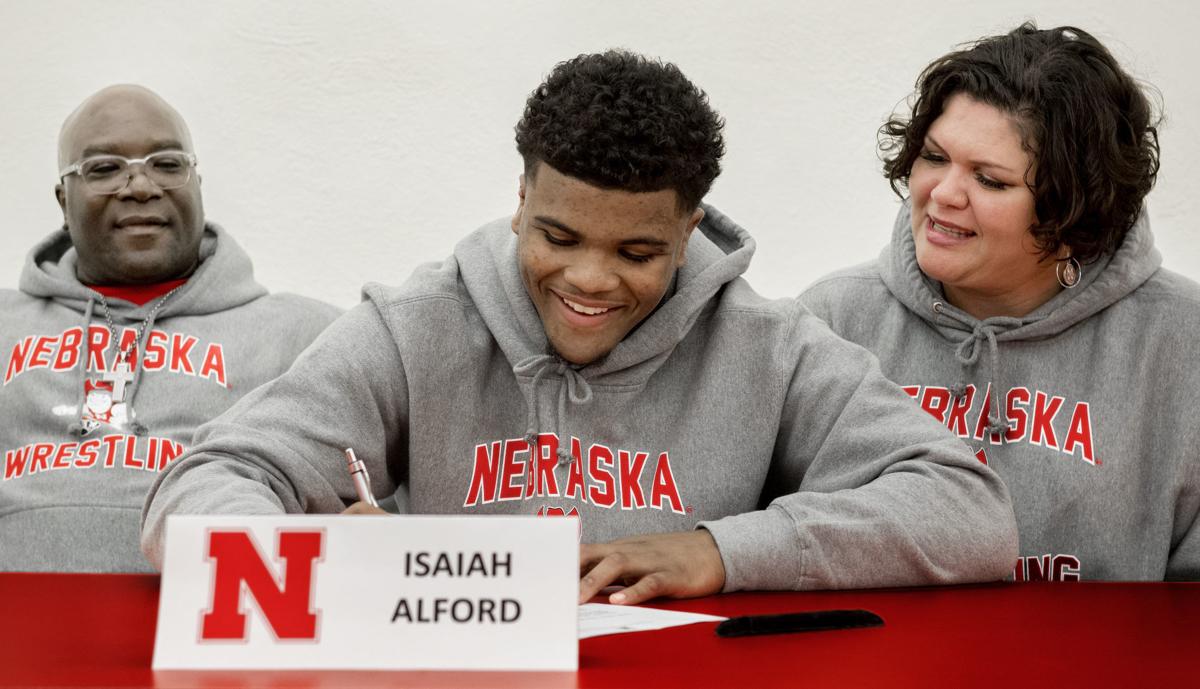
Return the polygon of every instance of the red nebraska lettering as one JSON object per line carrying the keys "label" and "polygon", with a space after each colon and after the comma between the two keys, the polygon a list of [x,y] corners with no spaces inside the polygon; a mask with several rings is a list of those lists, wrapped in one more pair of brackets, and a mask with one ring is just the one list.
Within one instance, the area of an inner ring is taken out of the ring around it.
{"label": "red nebraska lettering", "polygon": [[37,443],[32,446],[32,460],[29,470],[30,474],[48,470],[48,462],[54,450],[54,444],[50,443]]}
{"label": "red nebraska lettering", "polygon": [[521,475],[523,460],[518,460],[517,455],[529,453],[529,443],[522,439],[510,439],[505,441],[501,478],[499,492],[499,500],[503,501],[520,499],[522,493],[521,486],[514,485],[512,481]]}
{"label": "red nebraska lettering", "polygon": [[131,328],[124,328],[120,337],[118,346],[121,352],[131,352],[130,361],[135,370],[138,366],[138,362],[139,354],[137,344],[137,334],[135,330]]}
{"label": "red nebraska lettering", "polygon": [[1030,443],[1037,445],[1043,445],[1055,449],[1059,447],[1052,423],[1065,399],[1057,396],[1050,398],[1042,391],[1037,391],[1035,396],[1033,422]]}
{"label": "red nebraska lettering", "polygon": [[100,439],[105,445],[105,457],[104,466],[107,468],[113,468],[117,454],[116,445],[122,440],[122,436],[114,435],[109,435]]}
{"label": "red nebraska lettering", "polygon": [[642,483],[649,463],[649,452],[625,450],[614,450],[602,444],[590,445],[584,461],[580,438],[572,436],[570,442],[572,461],[568,464],[565,491],[559,492],[559,478],[555,471],[560,462],[558,455],[561,440],[554,433],[541,433],[533,449],[522,437],[475,446],[472,474],[463,507],[472,507],[496,501],[530,499],[535,496],[560,496],[607,508],[614,507],[619,499],[622,509],[641,509],[650,506],[683,514],[684,510],[666,452],[659,454],[648,500]]}
{"label": "red nebraska lettering", "polygon": [[[994,445],[1026,441],[1031,444],[1050,448],[1071,456],[1078,456],[1090,464],[1097,465],[1093,425],[1089,403],[1075,402],[1061,447],[1054,423],[1064,404],[1064,398],[1021,386],[1008,390],[1005,401],[1005,419],[1007,426],[1002,433],[991,433],[989,440]],[[966,415],[973,405],[975,387],[968,384],[964,394],[954,401],[947,414],[941,387],[904,386],[904,390],[915,399],[919,399],[920,406],[939,420],[946,414],[945,425],[961,437],[968,437]],[[987,433],[992,390],[989,384],[984,396],[973,434],[974,439],[982,441]],[[916,394],[923,389],[924,395]]]}
{"label": "red nebraska lettering", "polygon": [[195,370],[189,358],[191,350],[197,343],[197,339],[192,336],[185,336],[179,333],[172,333],[171,342],[170,371],[178,373],[185,373],[189,375],[195,375]]}
{"label": "red nebraska lettering", "polygon": [[168,336],[163,332],[159,330],[152,330],[147,338],[145,348],[145,356],[143,360],[143,370],[148,371],[157,371],[162,369],[166,365],[167,359],[167,348]]}
{"label": "red nebraska lettering", "polygon": [[1013,571],[1015,582],[1032,582],[1047,581],[1070,582],[1079,581],[1081,577],[1081,564],[1078,558],[1069,554],[1045,554],[1038,556],[1026,556],[1018,558]]}
{"label": "red nebraska lettering", "polygon": [[87,366],[88,370],[103,371],[108,370],[104,353],[107,349],[111,340],[110,332],[105,326],[97,325],[90,325],[88,329],[89,357]]}
{"label": "red nebraska lettering", "polygon": [[97,460],[97,453],[100,443],[99,439],[91,439],[80,444],[75,463],[75,467],[80,469],[93,467]]}
{"label": "red nebraska lettering", "polygon": [[1076,557],[1069,555],[1057,555],[1053,558],[1051,572],[1052,576],[1055,581],[1080,581],[1080,562]]}
{"label": "red nebraska lettering", "polygon": [[83,331],[81,327],[75,327],[65,330],[61,335],[60,344],[53,363],[52,370],[56,372],[61,372],[71,370],[79,363],[80,347],[83,341]]}
{"label": "red nebraska lettering", "polygon": [[183,453],[184,449],[182,444],[163,438],[159,444],[157,459],[155,469],[160,472],[164,470],[171,462]]}
{"label": "red nebraska lettering", "polygon": [[947,388],[930,386],[925,389],[924,394],[921,399],[920,406],[940,422],[945,423],[947,412],[950,406],[950,401],[951,397],[950,392]]}
{"label": "red nebraska lettering", "polygon": [[8,364],[6,370],[4,384],[6,385],[16,376],[23,372],[26,366],[26,360],[32,347],[33,338],[31,336],[23,339],[15,344],[9,358]]}
{"label": "red nebraska lettering", "polygon": [[470,486],[464,507],[493,502],[495,499],[501,443],[497,441],[492,443],[490,453],[488,444],[480,444],[475,447],[475,459]]}
{"label": "red nebraska lettering", "polygon": [[551,433],[545,433],[537,435],[537,442],[536,461],[529,461],[529,473],[524,497],[529,498],[535,494],[542,496],[558,494],[557,482],[553,472],[557,462],[558,441],[557,436]]}
{"label": "red nebraska lettering", "polygon": [[571,442],[571,454],[573,458],[568,470],[568,478],[565,496],[576,499],[584,499],[583,463],[582,456],[581,441],[572,435]]}
{"label": "red nebraska lettering", "polygon": [[946,423],[947,427],[953,432],[960,437],[965,438],[969,436],[969,430],[966,415],[970,408],[974,399],[974,394],[976,389],[974,385],[968,385],[964,394],[960,396],[955,400]]}
{"label": "red nebraska lettering", "polygon": [[277,560],[283,571],[282,584],[276,583],[279,578],[264,559],[251,534],[242,530],[228,531],[209,531],[208,538],[207,559],[213,563],[212,593],[210,610],[202,615],[201,641],[232,640],[245,640],[247,632],[243,601],[243,591],[254,597],[276,639],[316,640],[319,612],[313,606],[313,571],[315,562],[322,560],[324,530],[304,531],[281,531],[277,537]]}
{"label": "red nebraska lettering", "polygon": [[[598,485],[592,485],[589,489],[589,499],[595,505],[607,508],[611,508],[616,502],[616,492],[614,482],[613,468],[614,458],[611,450],[604,445],[594,444],[589,448],[588,459],[588,477]],[[606,464],[606,468],[601,466]]]}
{"label": "red nebraska lettering", "polygon": [[56,342],[56,338],[52,337],[41,336],[36,338],[31,355],[30,354],[28,369],[48,368],[50,364],[51,345]]}
{"label": "red nebraska lettering", "polygon": [[684,514],[684,510],[670,465],[668,453],[664,452],[659,455],[654,477],[650,501],[651,507],[662,510],[664,500],[668,503],[672,511],[678,514]]}
{"label": "red nebraska lettering", "polygon": [[649,453],[641,452],[631,453],[625,450],[618,451],[621,492],[621,508],[625,510],[636,508],[642,508],[646,506],[644,495],[640,483],[642,475]]}
{"label": "red nebraska lettering", "polygon": [[[983,398],[983,405],[976,426],[974,437],[977,440],[983,440],[986,433],[986,428],[988,424],[988,417],[991,406],[992,389],[989,383]],[[990,434],[990,442],[995,445],[1001,444],[1001,435],[998,431]]]}
{"label": "red nebraska lettering", "polygon": [[1007,397],[1007,417],[1010,422],[1010,427],[1005,433],[1005,439],[1010,442],[1018,441],[1024,438],[1027,430],[1028,416],[1027,409],[1030,399],[1030,391],[1024,387],[1018,387],[1010,390]]}
{"label": "red nebraska lettering", "polygon": [[6,450],[5,455],[5,471],[4,480],[9,480],[19,477],[25,473],[26,469],[26,462],[31,452],[31,446],[27,446],[14,450]]}
{"label": "red nebraska lettering", "polygon": [[118,465],[123,468],[151,471],[161,471],[172,461],[183,453],[184,446],[167,438],[148,436],[146,458],[142,459],[136,455],[138,437],[130,435],[111,435],[97,439],[93,438],[82,442],[50,443],[34,443],[15,450],[5,450],[4,481],[45,471],[90,469],[98,465],[104,452],[103,466],[110,469]]}
{"label": "red nebraska lettering", "polygon": [[1027,581],[1044,581],[1049,580],[1051,572],[1051,555],[1047,554],[1039,557],[1029,557],[1025,558],[1027,571]]}
{"label": "red nebraska lettering", "polygon": [[73,455],[78,444],[73,442],[58,445],[54,454],[54,458],[51,464],[51,469],[65,469],[70,468],[71,464],[70,459]]}
{"label": "red nebraska lettering", "polygon": [[228,387],[226,379],[224,355],[222,345],[213,343],[208,346],[199,374],[199,376],[209,380],[213,380],[224,387]]}
{"label": "red nebraska lettering", "polygon": [[136,442],[132,441],[127,437],[126,440],[124,457],[122,463],[125,468],[138,469],[145,468],[143,463],[139,459],[135,457]]}
{"label": "red nebraska lettering", "polygon": [[1080,402],[1075,407],[1069,426],[1068,432],[1064,442],[1062,452],[1074,456],[1076,447],[1081,449],[1082,458],[1089,463],[1095,464],[1095,457],[1093,449],[1092,425],[1090,415],[1090,406],[1085,402]]}

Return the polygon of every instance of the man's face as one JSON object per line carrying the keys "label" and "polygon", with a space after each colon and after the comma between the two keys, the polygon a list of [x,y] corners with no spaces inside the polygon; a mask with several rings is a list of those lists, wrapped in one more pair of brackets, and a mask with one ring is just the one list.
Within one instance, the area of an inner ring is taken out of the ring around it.
{"label": "man's face", "polygon": [[[185,186],[165,191],[145,176],[141,165],[134,165],[129,183],[115,194],[100,194],[90,191],[77,174],[68,175],[56,188],[56,194],[78,256],[77,271],[81,283],[102,285],[121,284],[149,284],[189,276],[198,263],[204,218],[198,177],[194,170]],[[106,91],[94,97],[78,114],[65,132],[62,144],[67,165],[96,155],[111,154],[135,160],[161,150],[191,150],[186,130],[178,114],[152,96],[135,91]]]}
{"label": "man's face", "polygon": [[520,202],[511,224],[518,237],[518,255],[523,283],[539,314],[549,342],[560,356],[573,364],[588,364],[607,354],[660,303],[678,266],[683,265],[687,240],[704,215],[702,210],[680,213],[675,190],[638,193],[599,188],[563,174],[541,162],[532,178],[522,178],[519,192]]}

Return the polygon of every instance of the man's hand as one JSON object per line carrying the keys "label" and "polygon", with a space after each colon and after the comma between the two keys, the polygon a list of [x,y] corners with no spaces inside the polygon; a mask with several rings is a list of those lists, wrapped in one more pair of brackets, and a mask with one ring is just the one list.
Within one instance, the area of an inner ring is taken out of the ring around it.
{"label": "man's hand", "polygon": [[609,603],[632,605],[657,597],[685,598],[702,596],[720,592],[724,585],[725,573],[720,554],[714,540],[706,529],[692,531],[649,535],[627,538],[603,544],[582,544],[580,554],[581,577],[579,603],[584,603],[614,582],[625,583],[628,587],[611,595]]}
{"label": "man's hand", "polygon": [[382,509],[371,505],[365,502],[360,501],[353,504],[343,511],[341,514],[345,515],[366,514],[390,514]]}

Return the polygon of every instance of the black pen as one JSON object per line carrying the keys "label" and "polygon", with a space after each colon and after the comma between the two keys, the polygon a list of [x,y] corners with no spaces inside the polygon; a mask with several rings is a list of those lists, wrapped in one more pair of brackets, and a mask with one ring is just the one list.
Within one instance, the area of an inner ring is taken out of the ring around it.
{"label": "black pen", "polygon": [[885,623],[879,616],[869,611],[860,610],[830,610],[767,615],[756,615],[730,618],[718,624],[715,629],[717,636],[728,637],[753,636],[757,635],[832,630],[881,626]]}

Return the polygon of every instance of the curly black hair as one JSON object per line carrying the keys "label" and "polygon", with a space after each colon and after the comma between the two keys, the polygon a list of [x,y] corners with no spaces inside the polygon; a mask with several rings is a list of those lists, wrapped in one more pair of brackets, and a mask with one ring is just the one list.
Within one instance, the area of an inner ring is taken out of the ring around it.
{"label": "curly black hair", "polygon": [[1073,257],[1084,263],[1116,250],[1140,214],[1144,198],[1154,185],[1159,167],[1158,127],[1162,120],[1142,86],[1121,68],[1110,52],[1095,37],[1080,29],[1067,26],[1042,31],[1028,21],[1007,34],[988,37],[933,61],[918,77],[909,119],[894,115],[879,130],[884,173],[901,198],[930,127],[952,95],[962,93],[1013,116],[1037,171],[1025,180],[1034,195],[1038,222],[1030,230],[1040,250],[1051,256],[1067,245]]}
{"label": "curly black hair", "polygon": [[599,187],[636,192],[675,190],[682,213],[696,209],[720,172],[720,160],[724,153],[723,121],[709,105],[706,94],[689,81],[676,66],[622,50],[610,50],[604,53],[586,54],[558,64],[542,84],[530,94],[522,118],[515,127],[517,148],[524,159],[525,174],[532,179],[540,161],[560,172]]}

